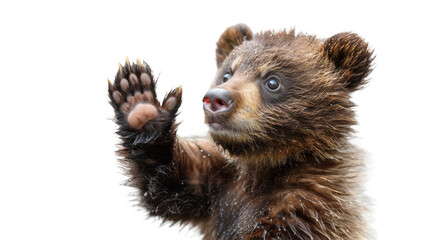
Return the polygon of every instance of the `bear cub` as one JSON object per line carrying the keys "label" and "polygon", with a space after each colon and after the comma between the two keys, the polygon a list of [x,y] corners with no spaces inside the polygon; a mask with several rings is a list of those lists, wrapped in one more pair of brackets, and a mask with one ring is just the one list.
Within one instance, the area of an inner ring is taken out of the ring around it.
{"label": "bear cub", "polygon": [[373,53],[363,39],[357,35],[349,32],[337,34],[327,39],[318,39],[314,36],[287,31],[268,31],[255,34],[243,23],[226,29],[217,43],[216,58],[218,71],[208,91],[203,98],[205,121],[209,126],[209,137],[180,138],[176,134],[178,124],[174,121],[181,103],[182,91],[181,87],[171,90],[160,103],[156,94],[156,83],[149,65],[138,60],[132,64],[127,60],[124,66],[120,66],[113,83],[109,82],[108,89],[111,104],[114,109],[121,145],[117,153],[129,177],[128,185],[137,188],[140,205],[148,210],[150,215],[160,217],[165,220],[198,226],[205,240],[247,239],[364,239],[369,236],[365,218],[365,204],[360,182],[363,162],[360,151],[349,142],[356,122],[351,94],[365,85],[372,69]]}

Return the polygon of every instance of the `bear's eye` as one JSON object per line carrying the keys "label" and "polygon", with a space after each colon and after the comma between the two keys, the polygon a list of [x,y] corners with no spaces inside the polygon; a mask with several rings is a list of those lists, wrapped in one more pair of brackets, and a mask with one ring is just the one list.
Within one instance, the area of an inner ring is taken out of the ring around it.
{"label": "bear's eye", "polygon": [[271,77],[267,80],[266,84],[265,84],[268,89],[268,90],[273,91],[275,91],[279,89],[280,88],[280,84],[278,79],[275,77]]}
{"label": "bear's eye", "polygon": [[227,81],[231,78],[231,74],[229,73],[230,72],[226,73],[223,75],[222,82],[226,82]]}

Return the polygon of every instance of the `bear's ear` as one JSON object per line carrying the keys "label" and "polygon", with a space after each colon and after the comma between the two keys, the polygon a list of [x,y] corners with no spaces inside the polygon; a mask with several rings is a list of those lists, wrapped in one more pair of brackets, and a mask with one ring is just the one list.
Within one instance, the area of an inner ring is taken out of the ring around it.
{"label": "bear's ear", "polygon": [[252,32],[248,26],[244,24],[238,24],[233,26],[232,26],[225,30],[219,39],[217,43],[216,55],[217,67],[219,68],[222,64],[225,59],[230,53],[233,49],[241,44],[246,40],[252,40],[253,36]]}
{"label": "bear's ear", "polygon": [[372,57],[373,53],[369,48],[367,43],[360,37],[356,34],[352,33],[339,33],[327,39],[322,45],[322,49],[323,53],[328,59],[334,63],[336,70],[340,72],[344,84],[346,88],[352,91],[356,90],[365,85],[366,81],[365,79],[369,74],[372,71],[371,64],[374,58]]}

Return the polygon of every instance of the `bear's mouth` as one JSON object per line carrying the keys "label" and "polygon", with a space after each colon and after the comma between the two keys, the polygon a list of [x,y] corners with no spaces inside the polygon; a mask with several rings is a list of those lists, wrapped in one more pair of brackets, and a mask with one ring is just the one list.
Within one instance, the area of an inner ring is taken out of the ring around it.
{"label": "bear's mouth", "polygon": [[250,134],[257,129],[253,126],[255,125],[250,119],[244,120],[244,121],[240,118],[235,117],[233,113],[225,114],[213,114],[206,111],[205,114],[205,123],[208,124],[210,132],[215,133],[232,135],[236,136],[244,134]]}
{"label": "bear's mouth", "polygon": [[225,116],[220,116],[206,115],[206,122],[209,126],[209,131],[212,136],[216,136],[222,138],[223,138],[228,141],[230,141],[233,139],[243,139],[247,134],[245,130],[239,127],[243,125],[239,122],[237,122],[230,118],[224,115]]}
{"label": "bear's mouth", "polygon": [[218,130],[222,129],[222,125],[216,122],[209,122],[208,125],[209,123],[209,127],[215,130],[220,129]]}
{"label": "bear's mouth", "polygon": [[207,116],[206,114],[206,122],[209,126],[211,130],[218,131],[225,130],[229,130],[229,128],[227,122],[223,117],[215,116],[211,114],[212,115]]}

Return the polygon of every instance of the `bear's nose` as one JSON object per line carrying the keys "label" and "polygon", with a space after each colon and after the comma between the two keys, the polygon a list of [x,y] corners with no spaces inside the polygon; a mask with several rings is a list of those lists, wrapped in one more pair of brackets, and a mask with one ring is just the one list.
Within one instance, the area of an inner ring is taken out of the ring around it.
{"label": "bear's nose", "polygon": [[233,102],[232,96],[231,96],[230,92],[224,89],[216,88],[212,89],[210,89],[206,94],[203,99],[203,105],[204,109],[213,113],[217,113],[226,112],[230,110],[232,106]]}

